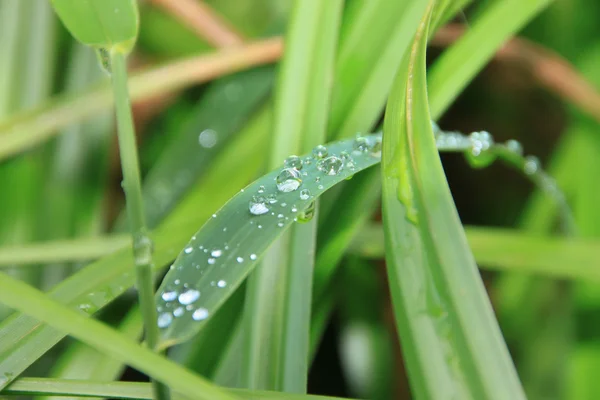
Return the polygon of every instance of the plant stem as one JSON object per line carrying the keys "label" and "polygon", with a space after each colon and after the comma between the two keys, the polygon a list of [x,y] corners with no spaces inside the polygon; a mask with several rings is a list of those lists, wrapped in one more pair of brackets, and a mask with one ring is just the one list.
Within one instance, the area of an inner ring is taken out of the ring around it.
{"label": "plant stem", "polygon": [[[152,243],[146,228],[135,134],[127,83],[127,69],[125,55],[118,49],[112,49],[110,54],[112,73],[112,83],[116,109],[118,132],[118,138],[123,177],[123,187],[125,194],[127,214],[132,237],[136,274],[136,285],[146,333],[146,343],[150,349],[156,351],[159,339],[159,330],[157,324],[157,312],[154,304],[152,266]],[[154,397],[160,400],[166,400],[170,398],[168,388],[159,382],[153,381]]]}

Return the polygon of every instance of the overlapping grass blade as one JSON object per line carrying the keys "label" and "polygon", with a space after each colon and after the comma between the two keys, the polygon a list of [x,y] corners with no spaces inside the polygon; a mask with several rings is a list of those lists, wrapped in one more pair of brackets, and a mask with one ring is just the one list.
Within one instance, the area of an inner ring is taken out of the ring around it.
{"label": "overlapping grass blade", "polygon": [[[13,383],[10,387],[3,391],[1,395],[10,396],[40,395],[59,396],[74,396],[82,398],[93,397],[141,400],[153,400],[150,384],[145,383],[131,382],[104,382],[100,380],[92,381],[59,380],[43,378],[24,378]],[[256,391],[237,389],[225,389],[240,399],[257,400],[273,400],[277,399],[290,400],[342,400],[341,398],[324,396],[288,394],[283,394],[278,392]],[[198,397],[184,397],[176,394],[173,399],[193,399]]]}
{"label": "overlapping grass blade", "polygon": [[[0,302],[47,323],[54,328],[72,336],[146,373],[151,377],[171,386],[174,390],[191,398],[211,400],[233,400],[237,396],[230,395],[200,377],[145,348],[111,328],[97,321],[88,318],[47,296],[43,293],[24,283],[2,274],[0,281]],[[0,375],[4,383],[8,380],[6,375]]]}
{"label": "overlapping grass blade", "polygon": [[[256,272],[249,279],[244,315],[245,337],[243,379],[248,388],[276,389],[288,392],[305,393],[307,384],[310,311],[312,296],[312,275],[316,242],[316,219],[304,225],[293,226],[291,231],[275,243]],[[289,155],[307,152],[317,145],[325,141],[325,129],[329,112],[329,103],[335,53],[343,3],[339,0],[324,2],[312,1],[296,1],[286,37],[286,48],[280,67],[274,107],[273,138],[269,167],[273,168]],[[318,202],[316,202],[314,213],[318,214]]]}
{"label": "overlapping grass blade", "polygon": [[[428,25],[433,2],[430,8],[417,32],[411,53],[399,71],[387,106],[384,133],[382,172],[383,176],[383,205],[386,234],[387,266],[397,324],[413,392],[417,398],[437,398],[450,396],[464,398],[517,399],[525,397],[513,366],[467,243],[449,190],[435,145],[428,105],[425,71],[425,54]],[[487,367],[491,362],[493,369]]]}

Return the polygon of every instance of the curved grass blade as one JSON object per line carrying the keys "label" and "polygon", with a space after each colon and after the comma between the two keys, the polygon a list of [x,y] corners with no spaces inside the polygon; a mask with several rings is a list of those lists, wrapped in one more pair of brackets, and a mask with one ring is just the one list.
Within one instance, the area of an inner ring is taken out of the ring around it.
{"label": "curved grass blade", "polygon": [[[192,239],[180,254],[165,278],[156,296],[156,301],[159,314],[159,324],[162,328],[162,346],[168,346],[186,340],[198,332],[209,317],[240,284],[272,242],[284,232],[293,222],[307,213],[313,201],[332,186],[379,161],[380,135],[371,135],[315,148],[314,156],[309,155],[287,161],[287,168],[269,173],[244,189],[217,212]],[[302,169],[297,170],[293,165]]]}
{"label": "curved grass blade", "polygon": [[524,394],[496,321],[472,255],[468,247],[442,168],[432,130],[427,97],[425,65],[426,41],[432,4],[417,33],[410,55],[400,69],[386,109],[382,165],[384,222],[386,231],[386,259],[395,314],[413,392],[417,398],[448,398],[525,399]]}

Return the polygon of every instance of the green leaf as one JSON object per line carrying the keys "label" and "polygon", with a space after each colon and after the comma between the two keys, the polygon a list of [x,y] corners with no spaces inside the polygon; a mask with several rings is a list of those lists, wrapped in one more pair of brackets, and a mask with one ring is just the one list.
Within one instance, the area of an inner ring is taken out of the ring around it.
{"label": "green leaf", "polygon": [[55,10],[64,24],[74,37],[85,45],[109,50],[115,48],[122,52],[128,53],[134,45],[138,34],[139,18],[136,0],[51,0]]}
{"label": "green leaf", "polygon": [[436,147],[430,119],[426,87],[425,61],[427,30],[433,2],[418,31],[410,54],[399,71],[389,99],[385,118],[382,168],[384,225],[386,230],[386,259],[395,315],[413,392],[417,398],[442,398],[447,397],[501,399],[523,399],[524,394],[501,334],[469,248],[448,187]]}
{"label": "green leaf", "polygon": [[[164,327],[162,332],[163,346],[168,346],[188,339],[200,330],[203,324],[210,316],[240,284],[272,242],[304,212],[317,197],[337,183],[378,162],[379,155],[368,150],[367,146],[377,146],[379,135],[372,135],[364,138],[364,151],[353,150],[353,139],[327,145],[327,151],[330,158],[316,159],[308,155],[302,156],[303,165],[301,171],[286,168],[269,173],[244,189],[234,197],[217,212],[213,216],[192,239],[180,254],[162,283],[156,298],[160,321]],[[278,181],[281,187],[288,192],[277,189]]]}
{"label": "green leaf", "polygon": [[[95,397],[121,399],[153,400],[151,385],[147,383],[131,382],[109,382],[78,380],[62,380],[38,378],[23,378],[15,382],[8,388],[1,392],[2,395],[10,396],[41,395],[62,396]],[[286,394],[277,392],[255,391],[236,389],[226,389],[232,394],[241,399],[256,400],[269,400],[273,399],[294,400],[342,400],[342,398],[321,396]],[[180,396],[176,394],[174,399],[196,399],[198,396],[188,397]]]}
{"label": "green leaf", "polygon": [[[0,302],[10,307],[25,313],[39,320],[47,323],[54,328],[72,336],[93,347],[97,348],[160,381],[170,386],[176,391],[188,397],[200,399],[223,400],[237,398],[224,392],[199,376],[154,353],[109,327],[97,321],[90,319],[52,299],[36,289],[5,274],[1,274],[0,285]],[[9,379],[3,374],[0,378],[5,382]]]}

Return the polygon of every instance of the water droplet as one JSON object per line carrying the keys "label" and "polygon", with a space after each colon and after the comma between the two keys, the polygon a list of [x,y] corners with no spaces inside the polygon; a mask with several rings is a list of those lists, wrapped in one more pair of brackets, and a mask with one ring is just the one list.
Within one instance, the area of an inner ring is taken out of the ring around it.
{"label": "water droplet", "polygon": [[312,164],[312,160],[311,157],[308,157],[304,159],[303,164],[306,165],[310,165]]}
{"label": "water droplet", "polygon": [[187,254],[188,254],[192,253],[193,249],[193,247],[189,246],[188,248],[187,246],[184,250],[184,253]]}
{"label": "water droplet", "polygon": [[303,200],[308,200],[311,196],[310,190],[308,189],[303,189],[300,193],[300,199]]}
{"label": "water droplet", "polygon": [[249,210],[251,214],[256,215],[261,215],[266,213],[270,210],[269,201],[265,197],[261,196],[253,196],[249,203]]}
{"label": "water droplet", "polygon": [[162,313],[158,316],[157,323],[158,327],[160,328],[164,328],[168,327],[171,323],[173,319],[172,313],[168,312],[164,312],[166,313]]}
{"label": "water droplet", "polygon": [[109,50],[105,48],[96,48],[96,53],[98,61],[101,66],[102,70],[108,74],[110,76],[112,72],[112,68]]}
{"label": "water droplet", "polygon": [[525,174],[530,175],[534,174],[539,171],[540,166],[540,162],[538,158],[534,156],[526,156],[525,161],[523,169]]}
{"label": "water droplet", "polygon": [[220,288],[222,288],[226,287],[227,284],[225,280],[220,280],[217,282],[217,286]]}
{"label": "water droplet", "polygon": [[256,254],[251,254],[250,257],[251,260],[253,261],[257,259],[257,258]]}
{"label": "water droplet", "polygon": [[197,321],[200,321],[206,319],[209,315],[209,313],[207,309],[203,308],[197,308],[192,315],[192,318]]}
{"label": "water droplet", "polygon": [[284,167],[287,168],[292,168],[297,170],[301,170],[303,166],[302,160],[297,156],[296,155],[292,155],[287,158],[284,162]]}
{"label": "water droplet", "polygon": [[523,154],[523,148],[520,142],[511,139],[511,140],[506,141],[505,145],[510,151],[514,153],[522,156]]}
{"label": "water droplet", "polygon": [[313,158],[317,159],[321,159],[327,156],[328,155],[328,151],[326,147],[322,145],[318,145],[313,149],[312,154]]}
{"label": "water droplet", "polygon": [[291,213],[292,212],[294,213],[298,211],[296,207],[294,205],[291,209]]}
{"label": "water droplet", "polygon": [[279,214],[278,213],[277,218],[282,219],[280,218],[284,218],[284,215],[283,214]]}
{"label": "water droplet", "polygon": [[199,143],[202,147],[207,148],[211,148],[215,146],[217,142],[217,134],[214,130],[210,129],[206,129],[200,133],[199,138]]}
{"label": "water droplet", "polygon": [[295,169],[291,168],[287,168],[282,170],[279,174],[276,179],[276,184],[279,191],[284,192],[289,192],[297,190],[300,186],[302,182],[299,172]]}
{"label": "water droplet", "polygon": [[220,249],[216,249],[211,252],[211,256],[215,258],[217,258],[221,256],[222,255],[222,251]]}
{"label": "water droplet", "polygon": [[301,212],[298,216],[298,221],[301,222],[307,222],[311,220],[314,217],[315,213],[315,203],[314,201],[309,204],[307,208]]}
{"label": "water droplet", "polygon": [[173,315],[176,317],[179,317],[183,315],[185,311],[186,310],[182,307],[178,307],[173,311]]}
{"label": "water droplet", "polygon": [[200,292],[196,290],[192,289],[190,289],[180,294],[178,299],[180,303],[184,305],[188,305],[196,301],[200,296]]}
{"label": "water droplet", "polygon": [[278,202],[278,201],[275,195],[273,194],[266,196],[267,203],[268,202],[270,204],[274,204]]}
{"label": "water droplet", "polygon": [[331,156],[318,161],[317,167],[319,170],[330,176],[334,176],[338,175],[343,168],[344,164],[342,160],[335,156]]}
{"label": "water droplet", "polygon": [[357,136],[354,141],[353,144],[353,150],[360,153],[368,151],[369,147],[369,144],[366,138],[361,136]]}
{"label": "water droplet", "polygon": [[282,222],[278,222],[277,226],[279,227],[283,227],[284,225],[284,223]]}
{"label": "water droplet", "polygon": [[210,258],[207,260],[208,264],[213,265],[216,263],[216,259],[214,258]]}
{"label": "water droplet", "polygon": [[322,185],[318,185],[318,189],[321,190],[325,189],[324,188],[324,186]]}
{"label": "water droplet", "polygon": [[372,140],[368,140],[369,147],[368,148],[371,153],[375,156],[379,156],[381,152],[382,144],[382,138],[380,137],[375,137],[370,139]]}
{"label": "water droplet", "polygon": [[238,256],[236,259],[238,263],[242,263],[244,260],[243,258]]}
{"label": "water droplet", "polygon": [[173,291],[175,290],[171,291],[166,291],[162,293],[161,297],[164,301],[168,302],[173,301],[177,298],[178,294],[177,291]]}
{"label": "water droplet", "polygon": [[265,186],[261,185],[258,190],[257,192],[260,194],[264,193],[265,189]]}

